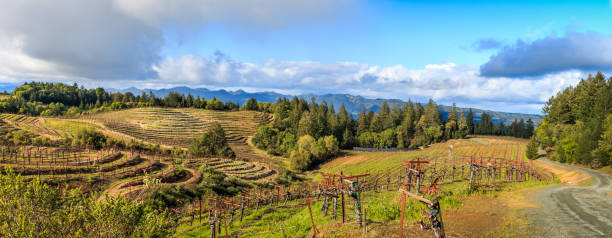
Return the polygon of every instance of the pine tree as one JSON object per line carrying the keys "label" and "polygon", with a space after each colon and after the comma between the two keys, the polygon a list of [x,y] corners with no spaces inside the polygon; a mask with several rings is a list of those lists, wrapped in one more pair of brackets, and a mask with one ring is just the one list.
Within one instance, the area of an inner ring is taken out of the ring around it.
{"label": "pine tree", "polygon": [[369,131],[370,122],[366,113],[365,107],[362,107],[362,109],[358,117],[357,122],[357,135],[360,135],[365,132]]}
{"label": "pine tree", "polygon": [[466,118],[468,129],[468,134],[475,134],[474,116],[473,113],[472,109],[470,108]]}

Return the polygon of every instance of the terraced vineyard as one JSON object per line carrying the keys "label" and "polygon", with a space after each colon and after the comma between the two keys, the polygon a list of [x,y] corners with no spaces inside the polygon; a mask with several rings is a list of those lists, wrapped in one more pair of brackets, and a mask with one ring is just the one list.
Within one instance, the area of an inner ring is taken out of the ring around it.
{"label": "terraced vineyard", "polygon": [[[145,143],[156,144],[168,147],[176,147],[187,148],[195,138],[199,137],[212,122],[217,122],[224,128],[228,142],[236,154],[236,161],[223,159],[213,162],[221,164],[228,163],[226,167],[219,168],[219,170],[229,175],[246,180],[257,181],[266,181],[278,174],[278,167],[268,164],[270,161],[262,155],[258,155],[247,143],[248,138],[253,135],[260,125],[268,123],[272,120],[271,116],[264,113],[252,111],[215,111],[195,109],[153,108],[137,108],[132,109],[87,115],[74,118],[52,118],[32,117],[10,114],[2,114],[2,118],[8,121],[9,125],[51,138],[71,137],[82,128],[96,128],[109,136],[128,141],[134,139]],[[83,168],[72,168],[66,167],[66,169],[79,170],[83,171]],[[42,174],[55,173],[48,170]],[[239,165],[235,168],[228,164]],[[41,172],[33,170],[27,173]]]}
{"label": "terraced vineyard", "polygon": [[83,117],[84,120],[100,124],[112,131],[145,141],[169,146],[188,147],[193,139],[199,137],[204,130],[215,121],[223,127],[230,146],[236,154],[237,161],[227,160],[220,160],[219,163],[231,162],[240,163],[254,168],[250,170],[230,171],[219,170],[233,176],[247,180],[263,181],[269,179],[272,175],[276,174],[278,169],[270,165],[266,165],[267,159],[256,154],[247,143],[248,138],[253,135],[260,125],[268,123],[272,120],[271,116],[263,113],[251,111],[234,111],[230,112],[193,109],[145,108],[141,108],[114,112],[104,113]]}
{"label": "terraced vineyard", "polygon": [[218,158],[206,160],[206,164],[210,167],[216,170],[223,172],[228,175],[237,177],[241,179],[255,181],[260,181],[268,179],[277,172],[273,169],[271,169],[269,165],[264,164],[255,162],[248,162],[232,160]]}
{"label": "terraced vineyard", "polygon": [[227,140],[232,144],[245,144],[248,137],[254,135],[257,129],[260,125],[270,123],[272,119],[270,115],[258,112],[248,111],[224,112],[190,109],[186,109],[185,112],[193,116],[198,118],[202,121],[208,123],[217,122],[221,124],[225,131]]}
{"label": "terraced vineyard", "polygon": [[196,118],[184,113],[180,110],[159,108],[140,108],[128,110],[118,111],[85,116],[82,119],[89,122],[101,125],[109,130],[119,133],[147,142],[171,146],[186,147],[203,132],[206,127],[205,123]]}
{"label": "terraced vineyard", "polygon": [[136,154],[124,151],[116,151],[110,150],[98,151],[66,150],[57,148],[39,147],[0,147],[0,171],[6,172],[9,168],[22,176],[26,181],[37,178],[46,180],[81,181],[81,185],[96,186],[92,183],[98,184],[99,189],[109,184],[108,193],[112,196],[134,196],[133,192],[144,191],[144,178],[158,179],[161,184],[174,184],[185,185],[196,184],[200,181],[201,175],[197,170],[186,168],[180,173],[175,173],[176,168],[173,162],[169,162],[170,157],[163,160],[155,156]]}
{"label": "terraced vineyard", "polygon": [[57,132],[44,125],[45,119],[41,117],[32,117],[23,115],[15,114],[0,114],[0,119],[4,121],[14,127],[27,131],[31,133],[40,135],[54,139],[60,138],[62,136]]}

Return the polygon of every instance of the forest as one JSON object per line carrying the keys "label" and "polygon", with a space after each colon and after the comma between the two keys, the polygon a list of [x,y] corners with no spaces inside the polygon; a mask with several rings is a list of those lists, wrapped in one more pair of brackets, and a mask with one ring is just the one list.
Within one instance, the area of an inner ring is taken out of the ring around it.
{"label": "forest", "polygon": [[339,109],[337,114],[333,105],[328,106],[325,102],[317,104],[314,99],[309,103],[302,99],[294,98],[290,101],[286,98],[280,99],[269,107],[270,111],[274,114],[273,124],[261,126],[252,140],[259,148],[264,149],[274,155],[282,155],[290,158],[294,169],[303,170],[309,169],[332,157],[338,149],[349,149],[353,147],[381,148],[415,148],[446,140],[464,138],[469,134],[500,135],[508,135],[525,138],[531,137],[534,126],[532,120],[515,122],[508,127],[502,124],[494,126],[490,116],[483,112],[482,121],[474,121],[472,110],[466,115],[458,113],[454,105],[447,118],[443,117],[434,101],[430,100],[424,107],[419,103],[408,102],[401,107],[396,106],[390,107],[385,101],[378,112],[367,111],[363,108],[356,121],[349,116],[343,104]]}
{"label": "forest", "polygon": [[543,109],[544,119],[537,128],[531,142],[545,149],[552,160],[568,163],[577,163],[597,167],[605,166],[611,164],[612,150],[612,78],[607,78],[600,72],[595,75],[591,75],[579,82],[577,86],[567,88],[550,98]]}

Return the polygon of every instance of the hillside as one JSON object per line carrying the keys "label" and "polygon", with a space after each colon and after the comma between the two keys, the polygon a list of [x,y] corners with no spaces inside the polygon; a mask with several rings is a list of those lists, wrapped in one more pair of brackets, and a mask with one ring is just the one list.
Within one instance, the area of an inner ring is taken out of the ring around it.
{"label": "hillside", "polygon": [[246,180],[264,181],[274,177],[271,176],[278,173],[278,165],[283,166],[283,161],[271,161],[259,155],[247,143],[248,138],[253,135],[259,125],[268,123],[271,118],[267,114],[251,111],[239,111],[231,112],[188,109],[144,108],[131,109],[100,113],[70,118],[33,117],[13,114],[1,114],[0,119],[7,124],[30,133],[54,139],[74,137],[78,130],[82,128],[95,128],[110,137],[128,143],[132,140],[148,144],[156,144],[166,148],[188,148],[193,139],[200,137],[204,130],[214,122],[218,122],[224,128],[229,145],[236,153],[236,160],[214,158],[194,162],[199,163],[203,162],[213,168],[232,176]]}
{"label": "hillside", "polygon": [[[292,98],[294,95],[288,95],[271,92],[257,92],[251,93],[240,90],[235,91],[219,90],[211,90],[204,88],[176,87],[165,89],[138,89],[133,87],[121,90],[113,89],[109,90],[123,93],[130,92],[139,95],[144,92],[146,93],[151,92],[160,97],[166,96],[169,92],[177,92],[185,95],[189,94],[209,99],[214,97],[223,101],[229,101],[236,102],[243,106],[249,98],[254,98],[261,102],[275,102],[278,98],[283,97]],[[308,94],[296,95],[300,98],[305,98],[308,102],[313,96],[318,103],[325,101],[329,104],[333,104],[336,109],[344,104],[349,114],[356,118],[362,107],[364,107],[368,110],[378,111],[383,101],[387,101],[391,105],[396,104],[400,106],[407,102],[397,99],[371,99],[360,96],[345,94],[326,94],[322,95]],[[508,125],[515,120],[522,120],[532,119],[536,125],[542,120],[538,115],[518,113],[513,113],[485,110],[473,108],[475,120],[480,120],[480,115],[485,112],[492,116],[492,121],[497,124],[501,122]],[[447,105],[439,107],[445,117],[452,108]],[[458,112],[462,112],[467,114],[468,108],[458,108]],[[422,101],[421,104],[426,104],[426,101]]]}

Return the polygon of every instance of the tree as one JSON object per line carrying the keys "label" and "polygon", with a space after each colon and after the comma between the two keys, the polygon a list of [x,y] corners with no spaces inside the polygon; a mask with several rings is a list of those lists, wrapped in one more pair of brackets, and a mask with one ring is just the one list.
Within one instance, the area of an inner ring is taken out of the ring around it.
{"label": "tree", "polygon": [[422,126],[429,127],[439,126],[443,124],[440,120],[439,114],[438,107],[431,98],[429,101],[425,108],[424,116],[424,125]]}
{"label": "tree", "polygon": [[457,113],[456,106],[457,105],[453,104],[451,111],[448,115],[444,130],[446,140],[447,139],[459,138],[458,137],[457,133],[458,127],[458,117]]}
{"label": "tree", "polygon": [[529,140],[528,145],[527,143],[526,156],[527,158],[532,160],[537,158],[538,156],[538,148],[537,144],[533,138]]}
{"label": "tree", "polygon": [[466,118],[468,129],[468,134],[475,134],[474,127],[474,118],[473,113],[471,108],[470,108]]}
{"label": "tree", "polygon": [[611,163],[612,153],[612,114],[609,114],[606,118],[603,123],[603,132],[600,137],[598,141],[598,148],[599,156],[597,166],[603,166],[607,165]]}
{"label": "tree", "polygon": [[250,110],[257,111],[258,109],[258,103],[256,99],[254,98],[249,98],[247,101],[247,102],[244,107],[245,107],[245,110]]}
{"label": "tree", "polygon": [[[576,87],[568,87],[549,99],[543,108],[544,119],[536,129],[534,134],[536,141],[547,148],[551,157],[564,162],[576,162],[597,167],[606,165],[610,163],[609,155],[606,151],[606,141],[602,139],[606,133],[606,119],[612,112],[612,78],[607,78],[599,71],[595,76],[589,75],[586,79],[582,79]],[[525,134],[529,134],[529,122],[527,122]]]}
{"label": "tree", "polygon": [[275,131],[271,128],[269,126],[263,125],[258,128],[252,140],[255,145],[259,148],[264,149],[268,149],[272,146],[275,141]]}
{"label": "tree", "polygon": [[76,145],[80,145],[88,147],[86,148],[98,149],[102,148],[105,144],[107,140],[107,137],[101,133],[94,129],[90,128],[83,128],[79,130],[78,130],[73,140],[73,144]]}
{"label": "tree", "polygon": [[458,138],[465,138],[469,133],[469,125],[467,120],[464,114],[462,113],[461,112],[458,123],[458,133],[457,131]]}
{"label": "tree", "polygon": [[364,108],[363,106],[357,120],[357,135],[359,135],[363,133],[368,131],[370,127],[370,122],[368,117],[366,114],[365,106]]}
{"label": "tree", "polygon": [[221,156],[234,158],[235,154],[229,146],[226,140],[224,130],[218,122],[214,122],[202,135],[199,139],[194,140],[189,148],[190,153],[196,156]]}

